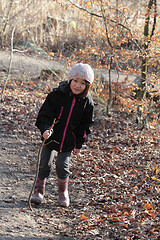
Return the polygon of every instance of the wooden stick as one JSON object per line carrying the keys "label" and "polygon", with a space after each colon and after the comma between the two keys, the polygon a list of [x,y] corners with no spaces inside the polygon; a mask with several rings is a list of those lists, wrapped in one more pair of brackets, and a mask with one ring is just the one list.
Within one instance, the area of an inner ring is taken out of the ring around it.
{"label": "wooden stick", "polygon": [[[31,197],[33,193],[33,191],[35,187],[37,181],[39,170],[40,157],[41,155],[42,149],[46,140],[47,139],[44,139],[41,144],[40,148],[39,149],[37,162],[36,167],[36,174],[33,185],[31,191],[29,195],[28,201],[28,205],[30,210],[33,211],[33,209],[31,205]],[[56,123],[55,118],[54,120],[51,127],[50,127],[49,131],[51,131]]]}

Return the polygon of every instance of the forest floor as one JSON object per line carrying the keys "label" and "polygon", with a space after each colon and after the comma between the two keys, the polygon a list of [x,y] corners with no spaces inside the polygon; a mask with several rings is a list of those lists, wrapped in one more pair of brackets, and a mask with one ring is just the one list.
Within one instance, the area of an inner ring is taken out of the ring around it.
{"label": "forest floor", "polygon": [[[54,81],[50,79],[44,81],[38,77],[42,69],[39,69],[39,60],[34,62],[37,64],[37,75],[28,78],[27,74],[23,79],[20,71],[17,75],[16,69],[8,83],[6,88],[3,102],[0,103],[1,118],[0,127],[0,195],[0,240],[50,240],[95,239],[115,240],[126,239],[151,239],[156,240],[160,239],[160,203],[159,199],[160,189],[160,150],[159,139],[160,135],[159,122],[157,121],[146,129],[141,132],[137,127],[134,114],[129,114],[117,110],[112,112],[110,117],[106,116],[103,106],[95,98],[95,123],[92,128],[92,134],[88,142],[83,148],[78,156],[71,155],[71,175],[69,185],[69,190],[71,201],[71,205],[67,208],[59,207],[57,201],[57,186],[55,168],[47,182],[46,187],[45,200],[43,204],[39,206],[33,206],[33,212],[28,207],[28,198],[34,180],[38,151],[41,143],[39,131],[35,127],[35,120],[39,109],[47,94],[52,88],[58,84],[58,80]],[[0,78],[3,80],[5,74],[4,67],[4,60],[0,59],[1,63],[1,73]],[[0,82],[2,89],[3,87],[3,81]],[[34,58],[30,55],[30,61]],[[22,65],[25,67],[24,60]],[[35,73],[36,66],[33,70]]]}

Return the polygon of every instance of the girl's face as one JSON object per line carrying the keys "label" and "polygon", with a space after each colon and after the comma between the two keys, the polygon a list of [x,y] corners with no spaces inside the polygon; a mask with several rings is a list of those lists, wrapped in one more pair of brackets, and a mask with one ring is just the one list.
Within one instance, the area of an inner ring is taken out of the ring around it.
{"label": "girl's face", "polygon": [[72,80],[71,79],[70,88],[73,94],[77,95],[82,93],[85,89],[86,87],[86,83],[84,79],[76,78]]}

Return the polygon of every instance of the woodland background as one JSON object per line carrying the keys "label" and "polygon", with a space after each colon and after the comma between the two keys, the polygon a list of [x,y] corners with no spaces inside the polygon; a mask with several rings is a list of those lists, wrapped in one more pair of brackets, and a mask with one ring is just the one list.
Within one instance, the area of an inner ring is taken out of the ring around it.
{"label": "woodland background", "polygon": [[[1,212],[2,227],[1,234],[3,240],[17,239],[20,235],[24,239],[124,239],[160,239],[159,215],[160,209],[159,197],[160,167],[159,163],[160,159],[160,55],[160,3],[155,0],[133,0],[129,1],[121,0],[94,0],[90,1],[72,0],[48,0],[44,1],[34,0],[0,0],[0,48],[1,122],[0,130],[2,134],[0,138],[1,146],[0,150],[2,187]],[[49,180],[48,191],[46,198],[49,203],[37,209],[32,214],[27,207],[24,186],[28,194],[32,184],[36,160],[36,154],[40,141],[39,133],[34,125],[39,108],[47,95],[61,80],[66,79],[68,70],[74,64],[81,61],[91,64],[95,72],[95,80],[90,91],[95,103],[95,122],[90,139],[78,158],[72,157],[72,175],[70,180],[72,201],[71,207],[67,210],[59,208],[56,204],[56,189],[54,185],[55,177]],[[16,217],[20,219],[20,228],[13,222]],[[9,207],[13,211],[6,212]],[[19,65],[23,65],[24,71]],[[24,160],[24,165],[20,164]]]}
{"label": "woodland background", "polygon": [[[144,1],[132,1],[128,2],[115,0],[116,1],[73,1],[69,0],[65,1],[40,1],[36,0],[28,1],[17,1],[12,0],[8,1],[1,1],[0,7],[1,17],[0,45],[2,49],[11,45],[11,51],[16,51],[17,46],[27,50],[28,52],[39,51],[43,48],[43,53],[60,59],[65,58],[69,66],[75,62],[84,61],[89,63],[95,68],[109,70],[108,74],[97,75],[94,90],[105,102],[108,114],[114,99],[119,98],[116,92],[118,88],[113,89],[113,82],[117,82],[116,86],[119,84],[119,73],[127,74],[124,81],[127,82],[129,74],[135,75],[135,80],[130,87],[128,95],[124,90],[127,98],[134,94],[139,101],[144,100],[147,96],[149,99],[149,103],[145,101],[136,104],[137,106],[142,105],[148,112],[148,104],[154,100],[158,100],[159,90],[159,53],[160,49],[159,34],[159,14],[160,8],[159,4],[156,0]],[[117,77],[112,77],[111,70],[116,71]],[[105,87],[109,82],[109,91],[107,95]],[[129,104],[129,101],[125,101]]]}

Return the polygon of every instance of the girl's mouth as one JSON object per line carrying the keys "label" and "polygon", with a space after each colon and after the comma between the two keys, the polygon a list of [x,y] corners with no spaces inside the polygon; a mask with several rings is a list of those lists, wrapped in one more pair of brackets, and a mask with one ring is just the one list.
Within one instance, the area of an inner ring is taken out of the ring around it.
{"label": "girl's mouth", "polygon": [[75,91],[80,91],[80,89],[78,89],[74,88]]}

